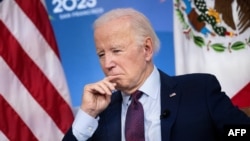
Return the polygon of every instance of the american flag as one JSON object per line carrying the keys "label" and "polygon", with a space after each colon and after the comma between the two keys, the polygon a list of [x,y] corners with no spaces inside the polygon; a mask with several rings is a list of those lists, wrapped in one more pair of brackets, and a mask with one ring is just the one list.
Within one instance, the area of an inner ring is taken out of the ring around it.
{"label": "american flag", "polygon": [[0,0],[0,140],[3,141],[7,140],[14,141],[31,141],[35,140],[48,141],[56,141],[61,140],[64,134],[71,125],[73,118],[69,93],[63,70],[61,64],[59,53],[53,31],[47,14],[45,0]]}

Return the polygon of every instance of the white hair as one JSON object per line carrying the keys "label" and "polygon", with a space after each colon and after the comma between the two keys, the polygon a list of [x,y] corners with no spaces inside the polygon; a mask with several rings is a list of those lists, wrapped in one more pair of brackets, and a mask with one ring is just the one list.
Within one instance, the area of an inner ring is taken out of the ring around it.
{"label": "white hair", "polygon": [[114,9],[104,14],[97,19],[96,20],[94,23],[94,29],[101,25],[106,23],[109,21],[123,17],[129,17],[132,29],[137,35],[138,39],[140,43],[144,42],[145,37],[149,37],[148,36],[152,39],[154,53],[158,52],[160,47],[160,43],[159,39],[156,34],[152,27],[150,22],[147,17],[146,17],[141,13],[131,8],[117,8],[119,9]]}

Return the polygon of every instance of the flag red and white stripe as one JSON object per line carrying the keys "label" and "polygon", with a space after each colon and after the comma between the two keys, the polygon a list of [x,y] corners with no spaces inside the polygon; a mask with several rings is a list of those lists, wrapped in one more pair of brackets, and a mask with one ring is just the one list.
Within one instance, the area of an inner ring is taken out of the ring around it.
{"label": "flag red and white stripe", "polygon": [[[241,108],[250,107],[250,33],[250,27],[244,29],[246,30],[242,33],[239,32],[239,26],[234,30],[225,24],[220,13],[213,9],[215,5],[214,1],[199,0],[200,3],[205,2],[201,5],[211,11],[203,13],[204,15],[210,12],[216,17],[218,21],[223,20],[214,26],[223,27],[232,35],[219,36],[218,34],[214,35],[215,32],[212,26],[209,22],[200,22],[202,12],[194,6],[194,1],[184,0],[173,0],[174,6],[174,32],[175,60],[176,74],[195,73],[210,73],[216,76],[221,84],[222,88],[231,99],[234,104]],[[233,1],[231,7],[224,7],[233,10],[227,15],[232,13],[236,26],[239,22],[238,10],[236,1]],[[217,3],[222,2],[222,5],[223,1],[216,0]]]}
{"label": "flag red and white stripe", "polygon": [[61,140],[64,134],[71,125],[73,120],[73,113],[71,107],[70,97],[60,60],[59,53],[53,31],[47,13],[45,3],[43,0],[27,0],[24,2],[21,0],[2,0],[0,3],[0,122],[0,140],[23,141],[31,140],[50,141]]}

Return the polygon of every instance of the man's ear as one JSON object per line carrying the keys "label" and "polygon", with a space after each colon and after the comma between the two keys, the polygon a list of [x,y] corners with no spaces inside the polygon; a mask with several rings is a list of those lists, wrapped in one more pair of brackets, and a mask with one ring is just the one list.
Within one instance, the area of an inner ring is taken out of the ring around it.
{"label": "man's ear", "polygon": [[153,53],[154,52],[152,40],[150,37],[147,37],[144,42],[145,57],[146,60],[149,61],[152,59]]}

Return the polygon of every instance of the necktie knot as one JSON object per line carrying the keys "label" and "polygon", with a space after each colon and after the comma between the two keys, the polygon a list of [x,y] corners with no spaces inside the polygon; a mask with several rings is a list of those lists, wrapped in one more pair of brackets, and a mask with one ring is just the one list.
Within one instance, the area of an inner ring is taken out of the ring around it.
{"label": "necktie knot", "polygon": [[133,93],[132,94],[132,100],[134,100],[138,101],[138,98],[139,100],[142,95],[144,93],[138,90]]}

